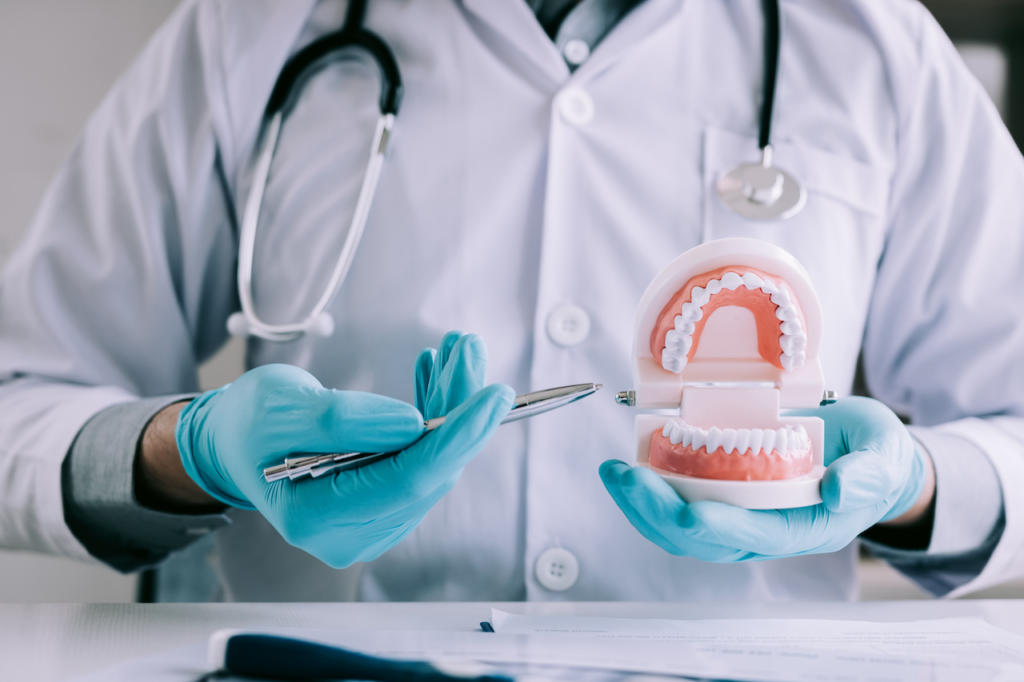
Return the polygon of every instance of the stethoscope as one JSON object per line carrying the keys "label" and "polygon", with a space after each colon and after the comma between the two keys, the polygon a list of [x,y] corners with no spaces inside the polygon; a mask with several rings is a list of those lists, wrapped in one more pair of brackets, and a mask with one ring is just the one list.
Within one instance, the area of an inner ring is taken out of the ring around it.
{"label": "stethoscope", "polygon": [[768,221],[785,219],[798,213],[805,206],[806,192],[800,183],[789,173],[774,164],[772,147],[770,142],[771,124],[777,80],[780,42],[780,13],[778,0],[762,0],[764,20],[764,67],[762,105],[760,114],[758,143],[761,153],[761,162],[744,163],[719,177],[716,187],[719,198],[730,208],[744,218],[759,221]]}
{"label": "stethoscope", "polygon": [[[290,58],[275,83],[264,114],[266,125],[255,159],[251,189],[244,206],[241,224],[237,272],[237,282],[241,311],[232,314],[227,321],[228,332],[237,336],[252,335],[271,341],[290,341],[309,333],[326,337],[334,332],[334,320],[326,309],[344,281],[363,233],[376,190],[389,140],[400,105],[403,89],[397,61],[388,45],[378,36],[363,27],[367,0],[352,0],[341,29],[317,39]],[[377,65],[381,78],[379,113],[367,163],[347,235],[326,287],[306,317],[297,322],[285,324],[271,324],[261,319],[255,310],[252,285],[253,263],[258,222],[271,165],[285,116],[300,88],[315,68],[342,52],[353,48],[362,49]]]}
{"label": "stethoscope", "polygon": [[[364,27],[366,0],[351,0],[342,29],[317,39],[290,58],[275,83],[264,114],[265,128],[256,153],[251,188],[243,208],[239,244],[237,281],[241,310],[232,314],[227,321],[228,332],[237,336],[251,335],[271,341],[291,341],[308,334],[326,337],[334,332],[334,320],[326,309],[343,284],[362,236],[377,187],[384,158],[402,97],[401,75],[394,54],[381,38]],[[327,285],[307,316],[295,323],[271,324],[261,319],[255,310],[252,282],[254,254],[258,222],[272,162],[284,120],[300,89],[314,69],[341,52],[352,48],[361,49],[371,57],[379,69],[381,81],[378,118],[364,175],[347,235]],[[791,174],[774,165],[770,134],[778,68],[780,33],[780,14],[778,0],[761,0],[765,18],[763,95],[759,126],[760,161],[741,164],[718,179],[716,189],[721,200],[736,213],[750,220],[767,221],[784,219],[796,214],[804,205],[806,197],[804,189]]]}

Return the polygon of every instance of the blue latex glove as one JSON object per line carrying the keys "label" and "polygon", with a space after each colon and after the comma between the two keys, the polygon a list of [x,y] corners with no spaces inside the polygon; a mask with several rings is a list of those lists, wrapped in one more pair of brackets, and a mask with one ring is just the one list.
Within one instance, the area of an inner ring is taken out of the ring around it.
{"label": "blue latex glove", "polygon": [[[291,365],[268,365],[253,369],[226,386],[199,396],[181,412],[175,433],[184,468],[199,486],[226,504],[259,511],[287,541],[336,568],[376,558],[407,535],[452,486],[465,464],[473,458],[512,406],[513,394],[508,386],[496,385],[481,389],[487,356],[482,342],[477,336],[453,333],[446,336],[429,374],[417,367],[417,392],[430,397],[424,404],[449,414],[446,424],[423,436],[423,415],[409,404],[375,394],[325,389],[311,374]],[[355,470],[331,472],[313,480],[264,482],[262,470],[296,452],[394,451],[401,450],[397,455]]]}
{"label": "blue latex glove", "polygon": [[816,409],[794,411],[789,414],[821,417],[825,422],[825,462],[827,469],[821,483],[821,505],[779,510],[749,510],[718,502],[704,501],[688,504],[653,471],[614,460],[604,461],[599,472],[609,493],[632,524],[647,538],[670,553],[715,562],[731,562],[786,557],[838,551],[875,523],[900,516],[913,506],[922,492],[925,479],[925,463],[907,429],[888,408],[876,400],[853,397]]}

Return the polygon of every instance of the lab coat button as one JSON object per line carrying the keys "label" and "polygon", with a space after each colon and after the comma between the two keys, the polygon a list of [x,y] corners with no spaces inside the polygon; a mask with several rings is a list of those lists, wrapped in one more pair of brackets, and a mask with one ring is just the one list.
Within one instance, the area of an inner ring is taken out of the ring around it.
{"label": "lab coat button", "polygon": [[591,121],[595,113],[594,102],[590,95],[582,89],[577,87],[572,87],[562,90],[556,97],[556,107],[565,121],[573,125],[584,125]]}
{"label": "lab coat button", "polygon": [[547,321],[547,331],[550,339],[556,344],[567,347],[576,345],[584,341],[590,333],[590,320],[587,312],[578,306],[570,304],[563,304],[554,309],[549,315]]}
{"label": "lab coat button", "polygon": [[565,59],[571,65],[577,66],[583,63],[590,55],[590,47],[586,42],[580,39],[571,39],[565,43],[562,51]]}
{"label": "lab coat button", "polygon": [[545,588],[552,591],[566,591],[576,583],[579,576],[579,563],[574,554],[563,548],[549,548],[540,554],[535,565],[535,571],[538,582]]}

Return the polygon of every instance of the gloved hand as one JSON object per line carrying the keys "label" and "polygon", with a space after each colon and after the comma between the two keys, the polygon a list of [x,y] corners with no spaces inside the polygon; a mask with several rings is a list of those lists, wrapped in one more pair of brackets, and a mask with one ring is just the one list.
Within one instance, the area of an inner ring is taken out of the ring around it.
{"label": "gloved hand", "polygon": [[653,471],[614,460],[604,461],[599,472],[609,493],[632,524],[647,538],[670,553],[715,562],[731,562],[785,557],[839,551],[876,522],[897,518],[912,507],[923,491],[927,463],[904,425],[885,405],[872,399],[852,397],[818,408],[789,412],[794,415],[821,417],[825,422],[824,458],[827,469],[821,483],[822,504],[781,510],[749,510],[718,502],[702,501],[688,504]]}
{"label": "gloved hand", "polygon": [[[374,394],[325,389],[311,374],[291,365],[267,365],[249,371],[230,384],[197,397],[180,413],[175,435],[185,471],[205,492],[230,505],[259,511],[287,541],[336,568],[374,559],[398,542],[420,522],[430,508],[451,488],[465,464],[473,458],[512,406],[513,394],[508,386],[496,385],[481,389],[487,359],[483,342],[475,335],[448,334],[436,356],[426,351],[417,366],[416,379],[421,408],[450,415],[444,425],[424,436],[423,415],[409,404]],[[263,468],[297,452],[400,451],[398,455],[357,469],[331,472],[315,479],[266,483],[262,476]],[[423,366],[426,355],[434,361],[429,369]]]}

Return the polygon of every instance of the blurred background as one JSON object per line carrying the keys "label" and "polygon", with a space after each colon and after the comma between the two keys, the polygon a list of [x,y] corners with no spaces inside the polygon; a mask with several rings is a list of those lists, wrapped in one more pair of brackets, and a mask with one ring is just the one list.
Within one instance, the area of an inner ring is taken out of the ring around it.
{"label": "blurred background", "polygon": [[[0,92],[4,93],[0,116],[0,268],[31,220],[43,192],[73,144],[83,124],[104,94],[179,0],[0,0]],[[967,63],[987,89],[1007,121],[1018,143],[1024,142],[1024,0],[930,0],[926,3],[957,43]],[[97,602],[133,601],[137,579],[94,565],[26,553],[0,551],[0,602],[50,601]],[[914,585],[880,562],[864,559],[862,596],[866,599],[905,599],[926,597]],[[234,342],[202,369],[203,386],[213,387],[231,380],[242,369],[240,345]],[[1024,584],[1010,584],[976,596],[1024,597]]]}

